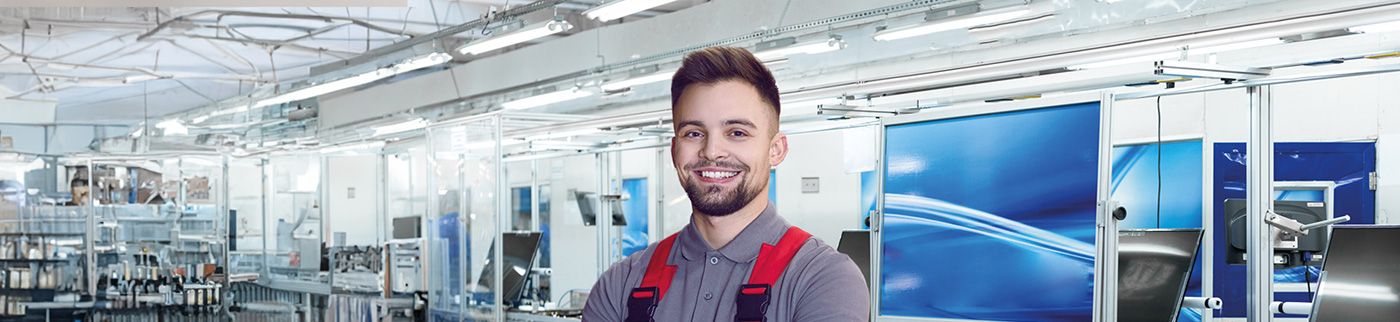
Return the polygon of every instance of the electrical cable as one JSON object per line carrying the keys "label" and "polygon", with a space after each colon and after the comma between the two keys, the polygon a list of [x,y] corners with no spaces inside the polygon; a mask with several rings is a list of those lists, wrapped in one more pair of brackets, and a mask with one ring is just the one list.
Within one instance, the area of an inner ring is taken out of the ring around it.
{"label": "electrical cable", "polygon": [[1157,126],[1156,155],[1157,194],[1156,199],[1156,228],[1162,228],[1161,222],[1162,212],[1162,194],[1163,186],[1162,181],[1163,177],[1162,172],[1162,140],[1162,116],[1161,103],[1162,97],[1158,96],[1156,99]]}

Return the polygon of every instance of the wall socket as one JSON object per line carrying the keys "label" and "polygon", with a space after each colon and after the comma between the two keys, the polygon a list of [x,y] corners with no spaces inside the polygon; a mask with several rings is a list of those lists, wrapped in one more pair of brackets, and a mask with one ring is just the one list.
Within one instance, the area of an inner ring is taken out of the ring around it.
{"label": "wall socket", "polygon": [[801,189],[803,194],[810,193],[819,193],[819,177],[803,177],[801,180]]}

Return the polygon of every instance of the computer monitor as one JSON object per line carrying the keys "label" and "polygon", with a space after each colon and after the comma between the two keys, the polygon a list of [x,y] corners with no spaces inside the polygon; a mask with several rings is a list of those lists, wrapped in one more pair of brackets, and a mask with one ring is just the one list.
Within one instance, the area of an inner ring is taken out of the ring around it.
{"label": "computer monitor", "polygon": [[1143,230],[1122,230],[1119,234],[1118,251],[1119,255],[1118,288],[1118,321],[1176,321],[1203,233],[1203,229],[1147,229]]}
{"label": "computer monitor", "polygon": [[1313,322],[1347,321],[1352,322],[1395,321],[1400,315],[1400,249],[1394,246],[1400,244],[1400,226],[1395,225],[1343,226],[1333,226],[1331,240],[1324,257],[1321,279],[1314,301],[1313,311],[1309,318]]}
{"label": "computer monitor", "polygon": [[407,217],[393,218],[392,225],[393,230],[392,235],[392,239],[408,239],[421,237],[421,216],[411,216]]}
{"label": "computer monitor", "polygon": [[[502,234],[501,238],[505,256],[503,261],[504,273],[502,277],[503,285],[502,301],[508,304],[517,303],[523,293],[526,276],[531,270],[535,255],[538,251],[541,236],[541,232],[507,232]],[[496,289],[494,285],[494,265],[491,261],[494,257],[494,242],[489,249],[475,292],[478,301],[490,301],[485,296]]]}
{"label": "computer monitor", "polygon": [[[1228,241],[1226,252],[1227,263],[1233,265],[1245,265],[1247,245],[1247,224],[1246,219],[1248,202],[1244,199],[1225,199],[1226,237]],[[1284,261],[1280,264],[1276,258],[1276,265],[1289,267],[1302,265],[1317,259],[1300,256],[1302,252],[1314,253],[1323,251],[1327,244],[1328,236],[1326,229],[1311,230],[1308,235],[1283,237],[1285,242],[1296,242],[1297,247],[1292,249],[1275,247],[1275,250]],[[1295,220],[1303,224],[1308,224],[1329,219],[1325,202],[1291,201],[1274,201],[1274,212],[1287,218]]]}
{"label": "computer monitor", "polygon": [[869,234],[869,230],[853,229],[843,230],[837,248],[838,252],[845,254],[853,260],[860,270],[868,285],[871,277],[869,270],[870,259],[869,254],[870,247]]}
{"label": "computer monitor", "polygon": [[[586,192],[576,192],[576,198],[582,219],[585,226],[593,226],[597,225],[597,213],[595,205],[598,198],[597,194]],[[621,200],[609,200],[609,204],[612,209],[611,213],[613,226],[626,226],[626,219]]]}

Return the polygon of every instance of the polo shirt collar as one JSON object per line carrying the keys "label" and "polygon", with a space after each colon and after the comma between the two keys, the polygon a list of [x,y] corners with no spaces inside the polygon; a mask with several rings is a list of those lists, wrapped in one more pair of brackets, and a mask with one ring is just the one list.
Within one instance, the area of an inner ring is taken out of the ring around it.
{"label": "polo shirt collar", "polygon": [[[764,210],[728,244],[717,251],[731,261],[743,263],[754,261],[760,252],[762,244],[776,244],[790,226],[784,219],[777,215],[775,206],[770,202]],[[695,227],[694,219],[692,216],[692,222],[686,226],[678,238],[680,243],[682,256],[687,260],[703,260],[706,253],[714,251],[703,238]]]}

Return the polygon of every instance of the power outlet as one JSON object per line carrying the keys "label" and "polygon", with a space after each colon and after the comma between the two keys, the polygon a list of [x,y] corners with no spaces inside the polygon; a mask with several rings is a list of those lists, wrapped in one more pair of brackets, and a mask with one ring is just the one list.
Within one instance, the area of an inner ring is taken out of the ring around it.
{"label": "power outlet", "polygon": [[806,194],[811,193],[819,193],[819,177],[803,177],[801,180],[801,185],[802,193]]}

